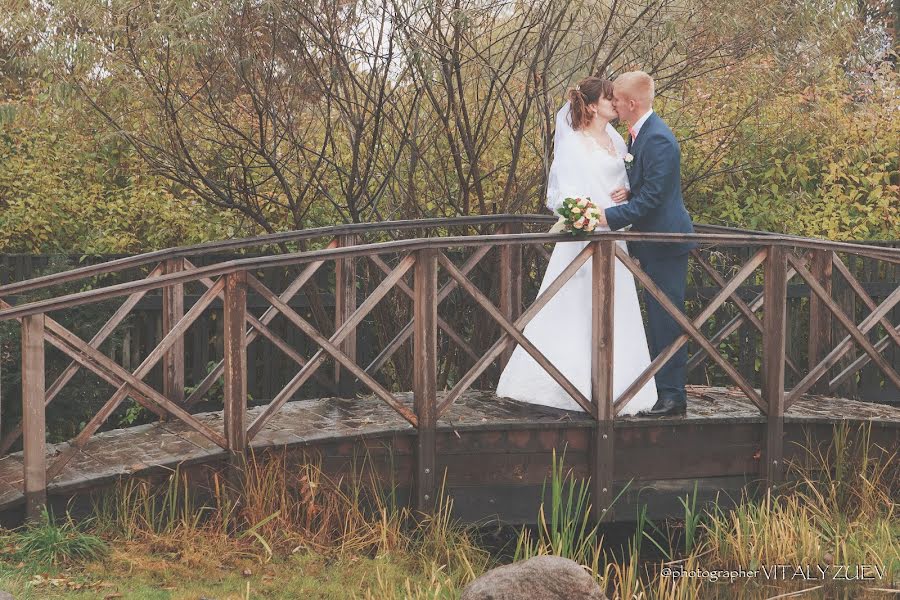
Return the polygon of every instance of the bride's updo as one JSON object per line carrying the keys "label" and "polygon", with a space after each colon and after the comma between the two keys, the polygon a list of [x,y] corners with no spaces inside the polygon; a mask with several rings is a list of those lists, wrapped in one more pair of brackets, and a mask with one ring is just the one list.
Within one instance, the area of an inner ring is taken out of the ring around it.
{"label": "bride's updo", "polygon": [[573,129],[578,130],[589,125],[593,117],[587,108],[588,105],[596,103],[601,97],[611,100],[613,96],[613,85],[611,81],[593,76],[588,76],[581,80],[575,87],[568,90],[567,97],[570,102],[571,124]]}

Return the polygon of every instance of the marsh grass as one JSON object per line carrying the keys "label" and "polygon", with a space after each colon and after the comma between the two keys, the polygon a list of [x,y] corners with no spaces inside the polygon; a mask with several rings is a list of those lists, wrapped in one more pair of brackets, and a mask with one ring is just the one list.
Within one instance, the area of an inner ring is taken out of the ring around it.
{"label": "marsh grass", "polygon": [[[214,570],[219,563],[249,560],[264,564],[292,557],[325,556],[330,564],[344,562],[355,565],[364,559],[373,569],[370,591],[378,598],[435,597],[433,590],[442,590],[452,598],[467,582],[481,574],[491,562],[490,554],[479,547],[471,531],[452,520],[452,501],[441,491],[439,503],[433,514],[417,514],[396,502],[396,483],[379,478],[368,454],[354,458],[350,474],[335,481],[325,475],[317,461],[289,463],[284,454],[270,453],[263,457],[252,456],[241,466],[240,497],[222,476],[213,472],[208,492],[202,501],[185,474],[175,469],[161,486],[134,480],[123,484],[95,505],[96,528],[110,538],[141,544],[159,554],[177,556],[182,563],[204,571]],[[391,567],[398,563],[405,567],[400,571]]]}
{"label": "marsh grass", "polygon": [[[774,564],[821,565],[876,565],[885,570],[881,586],[891,587],[900,569],[900,525],[896,499],[900,497],[897,450],[872,446],[870,425],[853,430],[845,424],[836,427],[830,444],[816,447],[808,438],[799,457],[789,467],[789,483],[775,492],[768,491],[760,498],[743,497],[732,509],[717,501],[708,506],[698,506],[697,489],[680,499],[684,517],[658,525],[648,519],[645,506],[637,510],[634,533],[622,551],[607,549],[597,526],[589,518],[589,481],[575,479],[554,454],[550,486],[550,506],[541,505],[536,533],[524,527],[519,537],[515,555],[516,561],[545,553],[571,558],[591,571],[612,599],[691,600],[704,597],[729,598],[736,592],[698,579],[663,577],[663,568],[722,570],[742,568],[746,570]],[[741,597],[767,597],[779,593],[760,590]]]}
{"label": "marsh grass", "polygon": [[845,565],[874,564],[886,568],[886,579],[892,580],[900,570],[900,529],[897,500],[899,496],[897,450],[875,447],[870,442],[870,426],[865,426],[853,431],[846,425],[835,427],[833,439],[827,447],[815,447],[807,440],[800,458],[790,465],[790,481],[777,495],[769,491],[758,501],[744,499],[734,510],[726,511],[714,505],[701,527],[716,563],[725,567],[767,564],[840,564]]}
{"label": "marsh grass", "polygon": [[[518,538],[514,560],[522,560],[541,555],[552,555],[568,558],[584,566],[613,599],[655,598],[661,600],[692,600],[699,597],[699,583],[691,580],[674,580],[657,575],[661,565],[644,559],[645,543],[651,543],[655,550],[670,558],[674,552],[666,540],[672,539],[647,518],[646,505],[637,510],[635,531],[622,554],[605,548],[604,539],[600,534],[601,520],[592,518],[589,490],[590,480],[575,479],[572,469],[564,467],[565,453],[558,457],[554,451],[550,480],[543,485],[542,496],[546,497],[547,485],[549,485],[549,506],[542,502],[539,512],[536,535],[528,528],[523,528]],[[691,546],[694,550],[698,545],[693,538],[698,522],[695,490],[695,496],[683,499],[686,514],[685,521],[691,527]],[[685,561],[687,565],[693,565],[697,559],[696,553],[690,553]],[[613,507],[627,489],[627,484],[613,500]]]}
{"label": "marsh grass", "polygon": [[[592,523],[592,506],[590,502],[590,479],[576,479],[572,470],[565,467],[565,451],[558,457],[554,449],[551,464],[549,516],[546,504],[542,501],[538,515],[537,537],[533,536],[530,529],[523,528],[518,539],[514,556],[514,561],[523,560],[540,555],[552,555],[564,557],[586,565],[595,565],[597,561],[597,549],[602,545],[598,539],[599,522]],[[548,481],[542,487],[542,498],[546,498]]]}
{"label": "marsh grass", "polygon": [[[463,587],[498,562],[478,542],[477,532],[454,521],[451,501],[442,488],[436,510],[427,516],[398,505],[396,483],[379,477],[370,455],[358,457],[349,474],[335,480],[324,475],[317,461],[290,463],[282,453],[251,456],[241,470],[242,495],[235,495],[232,481],[214,473],[202,492],[178,469],[160,484],[137,480],[126,481],[97,503],[93,519],[78,525],[69,517],[57,522],[50,518],[29,528],[0,534],[0,584],[25,599],[59,597],[53,589],[26,581],[13,561],[27,561],[33,574],[39,565],[51,565],[85,580],[80,598],[104,598],[108,591],[88,592],[87,586],[110,580],[120,582],[126,598],[210,597],[333,598],[367,600],[440,600],[458,598]],[[591,572],[611,600],[694,600],[700,598],[770,598],[792,588],[760,588],[753,592],[750,585],[716,585],[697,579],[664,577],[662,568],[705,569],[754,568],[764,564],[877,564],[887,571],[882,588],[892,587],[898,571],[897,449],[871,451],[868,428],[853,432],[846,426],[837,428],[829,447],[811,447],[791,466],[789,484],[758,498],[744,498],[732,510],[718,504],[700,506],[696,491],[680,499],[684,517],[663,523],[649,521],[645,506],[636,513],[634,531],[624,544],[607,545],[601,525],[592,520],[588,480],[579,480],[555,453],[535,529],[523,528],[516,540],[515,560],[548,553],[571,558]],[[844,592],[830,590],[835,599]]]}

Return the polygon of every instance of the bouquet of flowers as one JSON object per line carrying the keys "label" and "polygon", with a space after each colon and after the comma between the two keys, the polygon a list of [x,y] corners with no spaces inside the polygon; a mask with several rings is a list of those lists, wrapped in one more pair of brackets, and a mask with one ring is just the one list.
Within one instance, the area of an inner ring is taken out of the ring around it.
{"label": "bouquet of flowers", "polygon": [[599,223],[599,214],[600,210],[589,198],[567,197],[556,211],[560,216],[556,224],[550,229],[548,233],[569,232],[573,235],[593,232]]}

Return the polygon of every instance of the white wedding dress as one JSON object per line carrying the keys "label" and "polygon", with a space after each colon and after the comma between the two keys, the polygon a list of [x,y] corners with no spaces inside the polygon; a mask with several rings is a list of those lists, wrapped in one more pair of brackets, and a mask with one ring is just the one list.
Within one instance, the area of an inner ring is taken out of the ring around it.
{"label": "white wedding dress", "polygon": [[[591,400],[591,309],[592,287],[591,264],[589,259],[525,327],[523,334],[587,399]],[[625,142],[610,124],[607,129],[619,156],[613,157],[589,135],[572,129],[568,118],[569,102],[557,113],[554,155],[549,177],[547,206],[555,212],[566,197],[588,197],[600,208],[612,206],[610,191],[629,186],[623,158],[627,151]],[[614,356],[613,375],[614,398],[618,398],[650,363],[650,355],[633,276],[618,259],[615,266],[615,290],[613,352]],[[526,402],[577,411],[584,410],[523,348],[517,345],[499,380],[496,395]],[[586,241],[556,243],[539,291],[539,296],[587,245]],[[651,408],[657,400],[655,383],[652,378],[623,408],[619,415],[631,415]]]}

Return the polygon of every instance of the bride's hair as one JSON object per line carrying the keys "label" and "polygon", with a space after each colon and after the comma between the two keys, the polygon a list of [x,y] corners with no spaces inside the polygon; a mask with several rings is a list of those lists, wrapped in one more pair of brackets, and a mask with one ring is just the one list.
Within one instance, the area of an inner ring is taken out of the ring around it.
{"label": "bride's hair", "polygon": [[571,123],[573,129],[578,130],[588,126],[593,118],[586,106],[596,103],[600,98],[613,99],[613,85],[611,81],[593,76],[588,76],[581,80],[575,87],[568,90],[567,97],[570,103]]}

